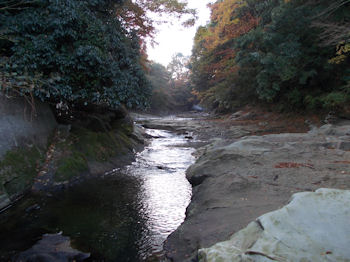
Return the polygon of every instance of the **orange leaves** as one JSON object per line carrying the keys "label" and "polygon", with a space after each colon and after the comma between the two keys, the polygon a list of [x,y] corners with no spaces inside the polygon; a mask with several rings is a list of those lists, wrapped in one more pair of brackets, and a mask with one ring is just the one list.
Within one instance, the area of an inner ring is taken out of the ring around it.
{"label": "orange leaves", "polygon": [[208,26],[199,28],[195,38],[195,51],[197,56],[200,57],[212,53],[206,63],[203,67],[205,74],[210,75],[209,83],[214,84],[231,77],[237,70],[237,66],[235,62],[236,51],[229,41],[239,37],[245,34],[258,25],[259,20],[247,11],[243,17],[238,14],[239,9],[246,5],[246,2],[241,0],[223,0],[210,5],[211,11],[211,22]]}
{"label": "orange leaves", "polygon": [[259,22],[259,18],[255,17],[249,8],[241,9],[247,5],[247,0],[222,0],[208,6],[211,8],[211,21],[206,27],[200,27],[197,31],[194,44],[192,59],[192,77],[196,87],[199,91],[204,93],[197,96],[203,101],[207,100],[210,104],[213,100],[220,103],[226,99],[222,105],[227,109],[231,103],[228,96],[235,95],[235,87],[233,84],[234,80],[238,75],[239,68],[235,60],[237,53],[234,40],[240,37],[256,27]]}
{"label": "orange leaves", "polygon": [[248,32],[258,24],[258,19],[249,13],[242,17],[238,17],[237,11],[242,7],[246,5],[246,1],[236,0],[224,0],[224,1],[215,3],[210,6],[212,11],[211,18],[211,24],[213,25],[208,28],[210,33],[205,40],[205,47],[210,50],[215,48],[231,39],[236,38]]}
{"label": "orange leaves", "polygon": [[303,167],[312,168],[313,170],[314,166],[315,165],[308,163],[302,163],[286,162],[281,162],[274,166],[276,168],[296,168]]}
{"label": "orange leaves", "polygon": [[184,26],[192,26],[197,18],[195,9],[189,8],[187,3],[176,0],[155,0],[151,1],[147,0],[125,0],[120,4],[116,6],[116,14],[119,19],[128,32],[135,31],[142,40],[149,37],[152,42],[155,35],[155,23],[164,23],[168,22],[167,19],[161,18],[163,14],[170,15],[179,19],[183,18],[187,19],[183,23]]}
{"label": "orange leaves", "polygon": [[116,12],[117,15],[121,20],[124,26],[130,30],[137,30],[140,37],[143,38],[149,36],[153,36],[154,34],[155,29],[153,24],[151,20],[147,17],[146,12],[140,5],[136,4],[130,0],[123,2],[123,5],[119,6]]}

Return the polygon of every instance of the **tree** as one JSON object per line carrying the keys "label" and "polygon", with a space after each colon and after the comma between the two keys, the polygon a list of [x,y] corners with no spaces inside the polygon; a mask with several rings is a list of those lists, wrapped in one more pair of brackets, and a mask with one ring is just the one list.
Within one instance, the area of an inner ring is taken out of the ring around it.
{"label": "tree", "polygon": [[350,4],[350,0],[338,0],[329,5],[328,1],[322,0],[318,0],[316,1],[308,1],[307,4],[313,7],[318,6],[323,6],[314,17],[313,20],[312,25],[322,30],[319,36],[322,46],[336,48],[336,56],[330,61],[333,63],[337,63],[337,64],[345,62],[349,56],[350,52],[350,15],[348,11]]}
{"label": "tree", "polygon": [[150,103],[150,110],[156,113],[166,113],[173,110],[175,106],[173,99],[172,100],[171,75],[170,73],[162,64],[152,62],[148,65],[149,69],[147,76],[151,84],[152,89],[152,93]]}
{"label": "tree", "polygon": [[[151,105],[150,103],[151,110],[155,113],[160,113],[165,114],[170,112],[186,110],[190,108],[194,102],[193,97],[191,93],[191,84],[188,77],[188,69],[186,72],[184,68],[178,67],[179,71],[177,75],[169,69],[171,67],[166,68],[162,65],[157,63],[150,63],[149,68],[150,68],[149,72],[147,76],[150,81],[152,88]],[[176,54],[178,55],[174,55],[174,59],[179,63],[178,59],[184,63],[181,65],[185,65],[186,57],[181,54]]]}
{"label": "tree", "polygon": [[129,30],[137,32],[139,38],[143,41],[147,38],[153,38],[155,33],[155,23],[164,23],[168,20],[162,20],[155,21],[151,15],[156,13],[160,17],[165,14],[174,16],[178,19],[184,16],[188,19],[183,21],[183,26],[190,26],[194,25],[196,17],[196,13],[195,9],[191,9],[187,7],[187,2],[180,2],[177,0],[151,0],[153,1],[145,0],[124,0],[122,5],[119,5],[116,12],[122,23],[124,27]]}
{"label": "tree", "polygon": [[247,5],[247,1],[229,0],[219,1],[210,6],[211,10],[211,22],[205,27],[200,27],[197,31],[194,42],[194,46],[191,59],[192,77],[193,82],[201,100],[207,107],[221,110],[228,110],[231,106],[227,102],[227,98],[232,97],[234,88],[232,84],[232,78],[237,72],[237,67],[235,62],[236,52],[234,45],[234,39],[248,32],[257,26],[258,22],[258,18],[254,16],[254,12],[247,12],[241,15],[240,10]]}
{"label": "tree", "polygon": [[188,67],[187,69],[189,58],[185,56],[181,53],[177,53],[173,55],[172,58],[171,62],[168,64],[167,68],[171,75],[171,78],[174,80],[179,80],[179,79],[187,77],[188,73]]}
{"label": "tree", "polygon": [[154,31],[154,23],[147,15],[147,11],[167,13],[173,13],[177,15],[194,14],[186,5],[175,0],[160,0],[152,1],[138,0],[133,2],[129,0],[7,0],[0,4],[0,31],[5,41],[0,41],[1,57],[0,89],[4,92],[9,92],[38,97],[42,100],[55,103],[62,102],[74,106],[83,106],[87,104],[101,105],[116,108],[123,104],[129,107],[145,107],[150,93],[149,83],[146,78],[143,66],[145,62],[143,39],[152,35]]}
{"label": "tree", "polygon": [[[291,1],[269,0],[249,0],[243,1],[223,0],[211,5],[212,14],[210,23],[206,26],[199,28],[195,37],[193,51],[191,59],[192,77],[196,92],[203,103],[209,107],[221,110],[229,110],[240,104],[258,99],[270,103],[278,103],[286,109],[292,109],[328,107],[337,103],[342,103],[349,98],[349,92],[346,86],[348,75],[349,36],[347,24],[350,20],[350,4],[348,0],[338,0],[331,3],[326,0],[312,0],[308,1],[296,0]],[[334,50],[337,46],[337,54],[334,58]]]}
{"label": "tree", "polygon": [[[332,54],[332,49],[328,47],[322,47],[317,40],[320,34],[319,30],[312,26],[313,19],[318,12],[324,8],[322,5],[313,6],[307,5],[302,1],[291,1],[284,3],[275,3],[266,24],[261,24],[257,29],[252,31],[238,39],[236,47],[240,51],[236,60],[240,68],[240,78],[250,77],[256,80],[251,82],[250,90],[256,87],[256,91],[260,99],[271,102],[280,102],[284,103],[284,107],[290,109],[321,106],[323,102],[317,98],[332,91],[332,87],[341,85],[341,75],[345,72],[338,67],[331,65],[328,62]],[[255,71],[250,71],[253,66]]]}
{"label": "tree", "polygon": [[[14,39],[14,43],[11,49],[13,53],[3,65],[3,69],[6,73],[4,77],[8,80],[2,87],[3,91],[13,90],[12,85],[5,84],[11,81],[11,76],[18,76],[24,80],[22,84],[18,84],[17,91],[21,94],[27,94],[31,93],[43,100],[56,102],[61,100],[71,104],[81,105],[91,103],[117,107],[122,103],[131,106],[141,107],[146,105],[146,99],[148,92],[148,86],[139,62],[140,57],[138,39],[134,33],[125,31],[116,17],[111,15],[115,4],[121,1],[101,1],[39,0],[18,11],[14,12],[5,12],[1,14],[2,28],[6,30],[6,35]],[[40,81],[35,83],[29,79],[40,75]]]}

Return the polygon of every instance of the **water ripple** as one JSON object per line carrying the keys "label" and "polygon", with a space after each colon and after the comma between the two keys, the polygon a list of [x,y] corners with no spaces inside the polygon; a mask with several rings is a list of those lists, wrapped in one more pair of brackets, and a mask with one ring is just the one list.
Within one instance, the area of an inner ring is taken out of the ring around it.
{"label": "water ripple", "polygon": [[138,176],[142,181],[138,196],[140,208],[139,211],[142,218],[145,219],[145,228],[142,236],[138,243],[140,247],[140,256],[144,258],[162,251],[164,241],[183,221],[185,217],[185,210],[191,199],[191,186],[185,176],[185,172],[189,165],[194,162],[193,152],[194,148],[185,147],[187,141],[184,137],[176,135],[166,131],[156,130],[148,130],[149,134],[158,138],[152,140],[149,146],[143,152],[138,155],[136,162],[131,165],[127,168],[128,175]]}

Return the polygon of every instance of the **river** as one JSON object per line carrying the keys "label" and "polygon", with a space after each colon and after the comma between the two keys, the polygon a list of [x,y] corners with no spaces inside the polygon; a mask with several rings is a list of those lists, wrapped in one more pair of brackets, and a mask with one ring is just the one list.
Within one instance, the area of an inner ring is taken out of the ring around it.
{"label": "river", "polygon": [[[39,199],[34,196],[26,198],[0,216],[0,261],[6,261],[14,255],[29,248],[40,239],[43,234],[60,232],[64,235],[70,237],[74,248],[91,253],[90,261],[162,261],[163,242],[183,221],[185,217],[185,210],[191,199],[191,186],[185,176],[185,171],[194,161],[192,154],[194,150],[185,136],[162,130],[148,129],[145,131],[152,137],[143,151],[137,154],[136,161],[123,169],[112,172],[102,178],[88,180],[63,192]],[[26,212],[22,211],[27,208]]]}

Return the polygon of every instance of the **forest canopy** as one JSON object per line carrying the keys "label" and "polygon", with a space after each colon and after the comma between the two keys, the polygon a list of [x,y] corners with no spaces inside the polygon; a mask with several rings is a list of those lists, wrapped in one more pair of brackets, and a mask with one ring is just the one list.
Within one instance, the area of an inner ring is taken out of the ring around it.
{"label": "forest canopy", "polygon": [[195,17],[195,12],[186,5],[175,0],[163,0],[151,1],[139,0],[135,1],[127,0],[5,0],[0,3],[0,67],[1,91],[8,93],[14,93],[36,97],[42,100],[56,103],[60,102],[79,105],[94,104],[116,108],[123,104],[129,107],[143,108],[147,106],[150,93],[150,85],[145,75],[145,65],[146,55],[143,48],[144,38],[153,36],[155,28],[153,21],[147,17],[147,11],[169,13],[179,16],[188,15],[190,20]]}
{"label": "forest canopy", "polygon": [[350,70],[349,66],[350,34],[350,1],[344,0],[329,1],[325,0],[311,0],[307,1],[297,0],[221,0],[211,5],[211,19],[209,25],[197,29],[191,61],[192,67],[192,80],[199,97],[206,106],[221,111],[231,110],[238,106],[256,100],[277,104],[283,109],[291,110],[298,109],[322,109],[335,110],[345,105],[350,100]]}

